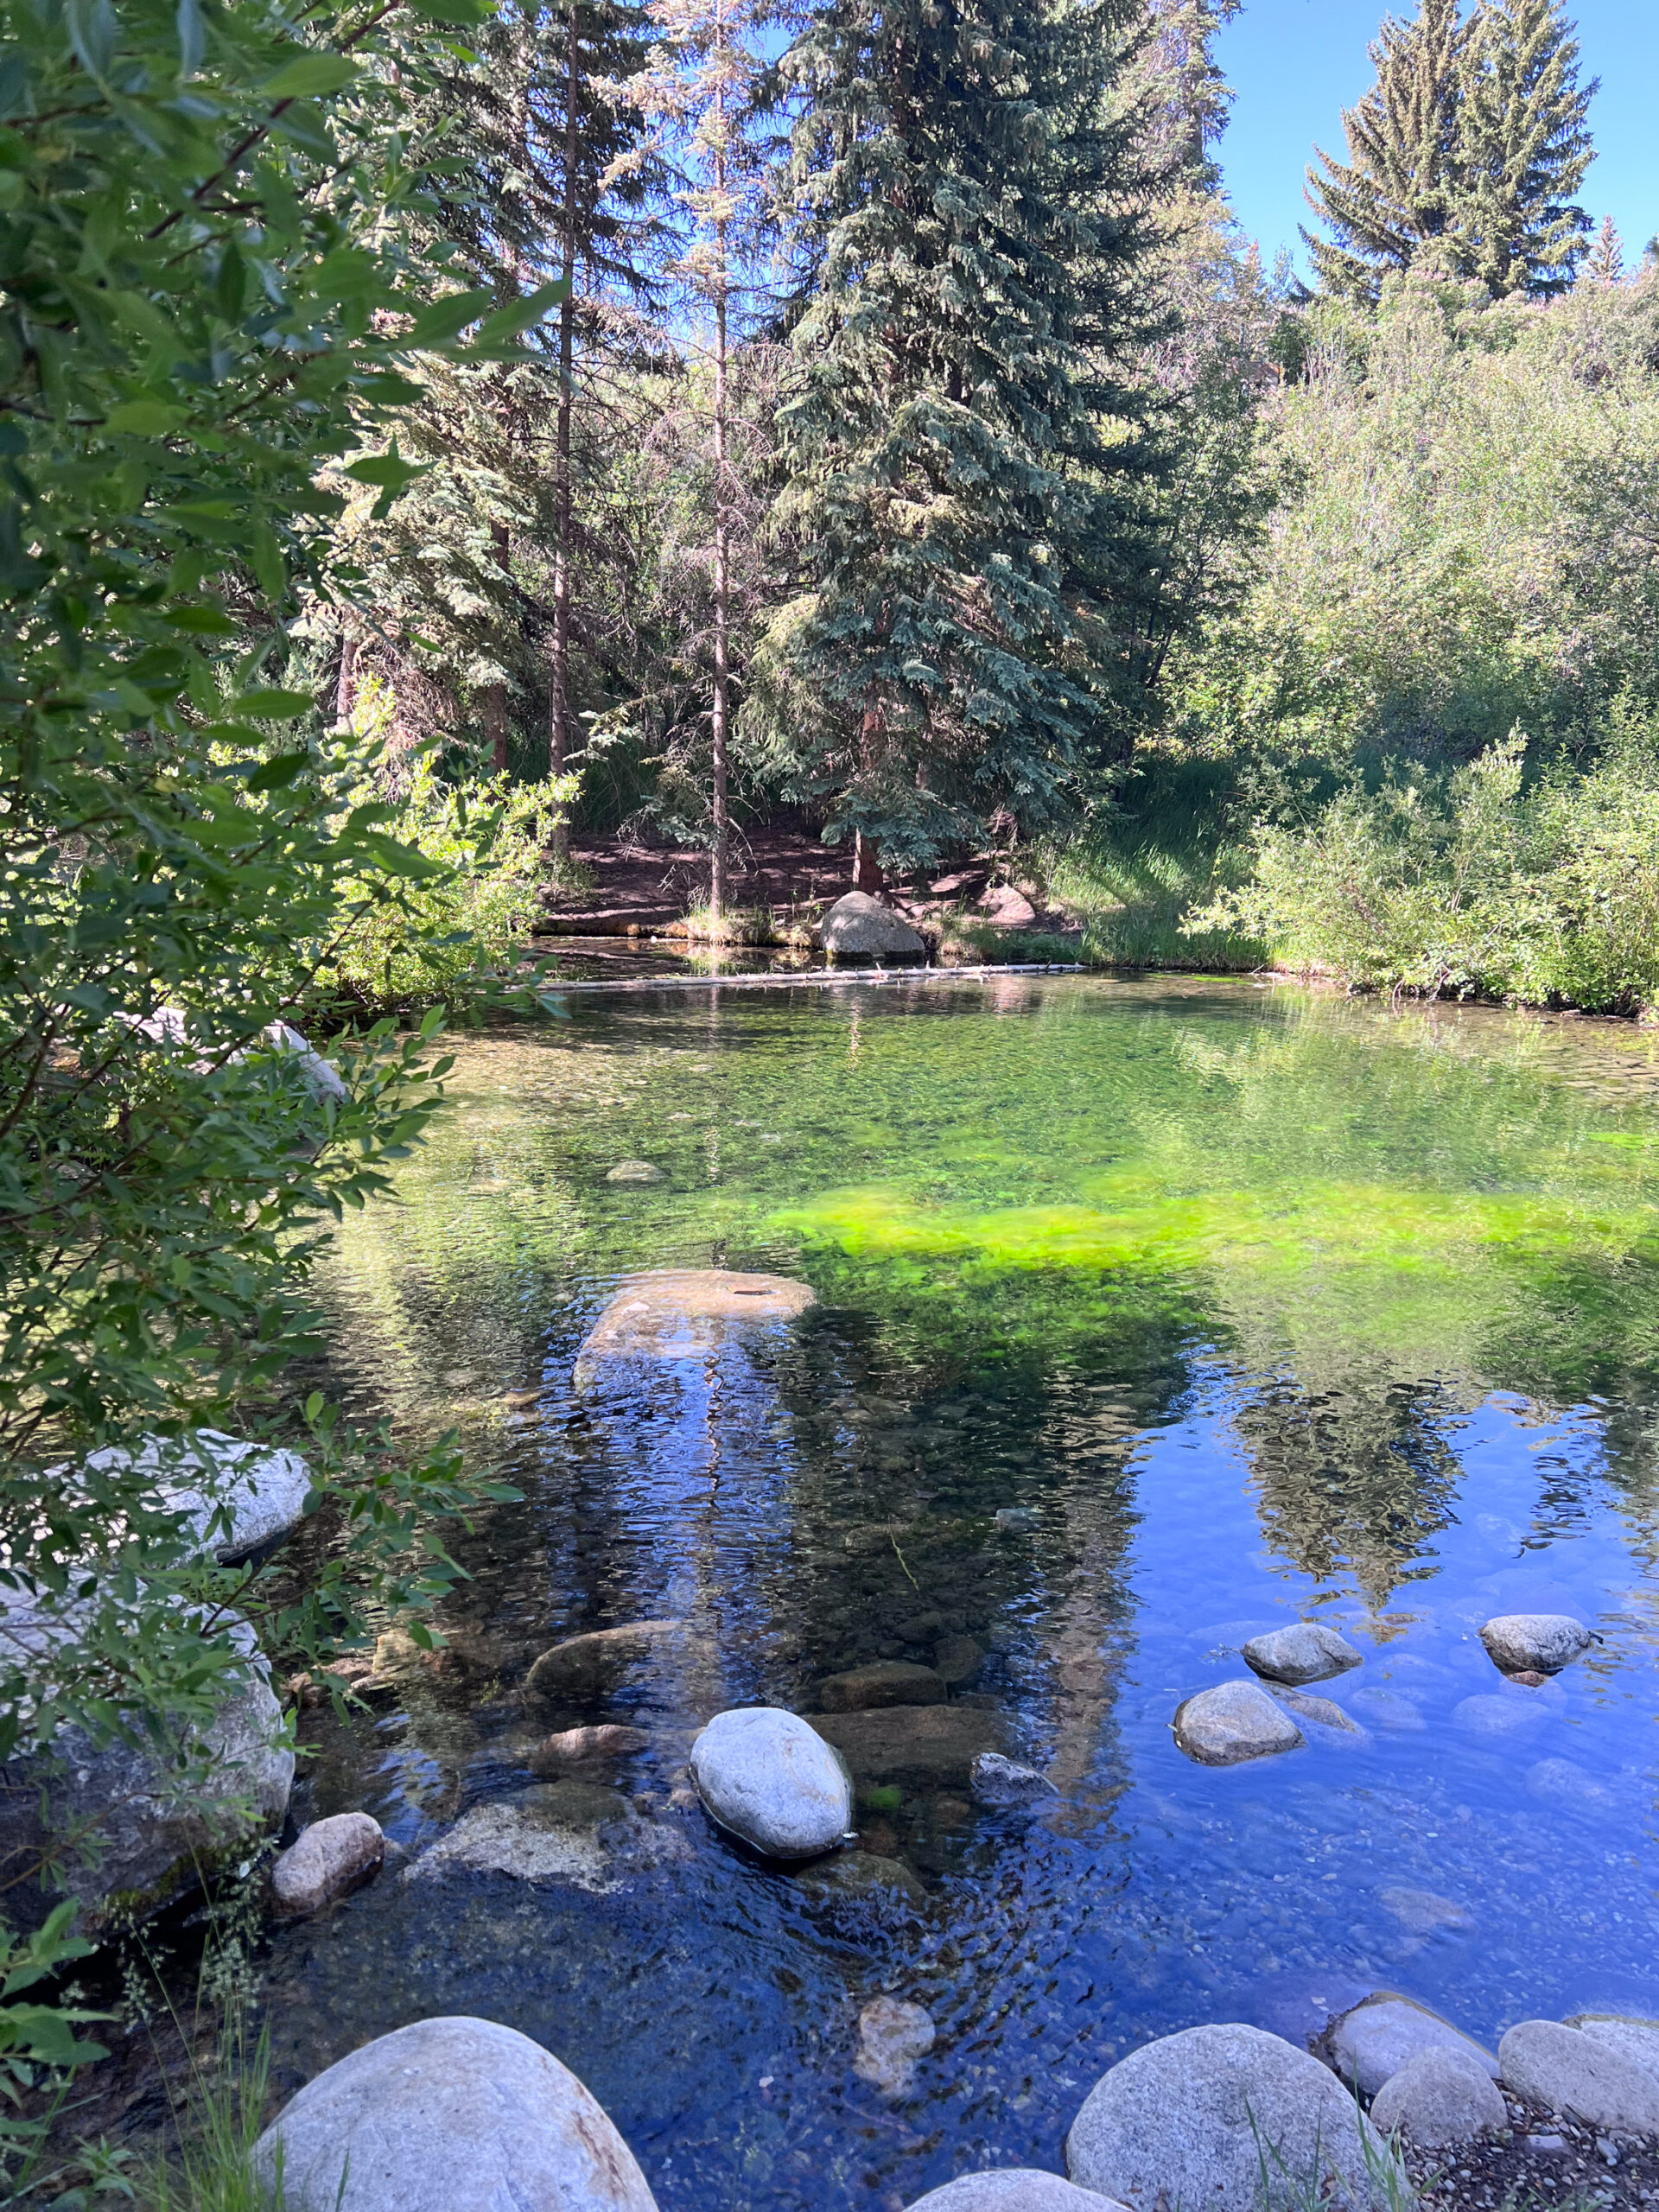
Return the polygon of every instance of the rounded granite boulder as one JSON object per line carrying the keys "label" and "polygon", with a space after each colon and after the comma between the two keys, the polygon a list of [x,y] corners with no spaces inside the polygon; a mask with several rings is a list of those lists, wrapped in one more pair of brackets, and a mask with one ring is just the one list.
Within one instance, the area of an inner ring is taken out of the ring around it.
{"label": "rounded granite boulder", "polygon": [[852,1826],[852,1791],[845,1767],[830,1745],[800,1717],[780,1708],[760,1707],[729,1710],[715,1716],[694,1741],[690,1759],[690,1775],[704,1807],[718,1825],[766,1856],[786,1860],[806,1859],[830,1850],[841,1841]]}

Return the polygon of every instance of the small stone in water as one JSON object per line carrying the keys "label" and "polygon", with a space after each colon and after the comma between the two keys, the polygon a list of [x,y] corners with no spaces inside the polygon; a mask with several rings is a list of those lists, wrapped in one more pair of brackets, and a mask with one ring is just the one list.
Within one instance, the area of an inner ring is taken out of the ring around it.
{"label": "small stone in water", "polygon": [[865,2006],[860,2015],[860,2048],[854,2062],[855,2071],[887,2095],[900,2095],[912,2085],[917,2060],[932,2048],[937,2031],[930,2014],[921,2006],[889,1997],[879,1997]]}
{"label": "small stone in water", "polygon": [[1058,1793],[1054,1784],[1038,1771],[995,1752],[985,1752],[975,1758],[969,1776],[974,1796],[984,1803],[1001,1807],[1026,1804]]}
{"label": "small stone in water", "polygon": [[1029,1533],[1035,1526],[1036,1516],[1031,1509],[1024,1507],[1005,1507],[996,1510],[994,1518],[995,1528],[1003,1533],[1020,1534]]}
{"label": "small stone in water", "polygon": [[664,1172],[651,1162],[630,1159],[619,1163],[608,1171],[605,1179],[608,1183],[639,1185],[658,1184],[664,1179]]}
{"label": "small stone in water", "polygon": [[531,1754],[530,1764],[534,1772],[549,1777],[632,1755],[647,1748],[650,1739],[645,1732],[628,1726],[611,1724],[578,1727],[548,1736]]}

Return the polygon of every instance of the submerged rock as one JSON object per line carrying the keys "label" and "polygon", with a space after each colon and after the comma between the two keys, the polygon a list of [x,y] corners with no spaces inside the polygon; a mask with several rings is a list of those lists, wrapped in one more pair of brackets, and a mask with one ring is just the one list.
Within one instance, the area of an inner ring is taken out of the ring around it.
{"label": "submerged rock", "polygon": [[970,1769],[970,1785],[974,1797],[984,1804],[1002,1808],[1031,1805],[1058,1795],[1056,1785],[1039,1771],[994,1751],[976,1756]]}
{"label": "submerged rock", "polygon": [[609,1367],[702,1357],[735,1332],[791,1321],[816,1304],[816,1294],[807,1284],[780,1276],[719,1269],[676,1269],[642,1274],[627,1280],[606,1306],[578,1351],[572,1380],[578,1393],[589,1389]]}
{"label": "submerged rock", "polygon": [[1299,1622],[1249,1639],[1242,1648],[1241,1656],[1255,1673],[1276,1681],[1296,1686],[1332,1677],[1363,1664],[1363,1655],[1333,1628],[1316,1623]]}
{"label": "submerged rock", "polygon": [[907,2212],[1103,2212],[1110,2202],[1056,2175],[1038,2170],[1008,2168],[963,2175],[912,2203]]}
{"label": "submerged rock", "polygon": [[1173,1722],[1176,1741],[1182,1751],[1198,1763],[1224,1766],[1278,1753],[1302,1745],[1305,1740],[1294,1722],[1255,1681],[1241,1680],[1219,1684],[1185,1700],[1178,1709]]}
{"label": "submerged rock", "polygon": [[936,1705],[810,1716],[811,1727],[843,1755],[859,1782],[913,1787],[969,1786],[974,1761],[983,1753],[1000,1749],[1000,1724],[995,1713],[963,1705]]}
{"label": "submerged rock", "polygon": [[1452,2049],[1496,2080],[1499,2063],[1474,2040],[1424,2005],[1395,1993],[1384,1991],[1373,1994],[1340,2016],[1327,2031],[1324,2043],[1332,2067],[1365,2097],[1372,2097],[1391,2076],[1423,2051],[1433,2049]]}
{"label": "submerged rock", "polygon": [[629,1876],[690,1859],[690,1846],[677,1825],[641,1818],[620,1793],[596,1785],[567,1781],[541,1785],[474,1807],[409,1867],[404,1878],[420,1882],[456,1871],[500,1874],[524,1881],[563,1880],[597,1896],[615,1891]]}
{"label": "submerged rock", "polygon": [[918,959],[926,957],[926,942],[910,925],[880,899],[867,893],[853,890],[831,906],[822,924],[823,949],[832,957],[884,957]]}
{"label": "submerged rock", "polygon": [[985,1655],[982,1646],[972,1637],[964,1634],[952,1634],[941,1638],[934,1651],[933,1668],[949,1688],[965,1688],[976,1680],[983,1664]]}
{"label": "submerged rock", "polygon": [[654,1185],[665,1180],[664,1172],[651,1162],[641,1160],[627,1160],[616,1164],[607,1173],[605,1179],[608,1184]]}
{"label": "submerged rock", "polygon": [[1387,1885],[1377,1891],[1378,1899],[1389,1912],[1411,1934],[1426,1935],[1443,1929],[1463,1932],[1475,1927],[1474,1916],[1461,1904],[1422,1889],[1402,1885]]}
{"label": "submerged rock", "polygon": [[875,1662],[825,1679],[820,1685],[820,1696],[825,1713],[860,1711],[896,1706],[919,1706],[944,1702],[946,1685],[936,1670],[912,1662]]}
{"label": "submerged rock", "polygon": [[302,2088],[255,2145],[251,2164],[259,2185],[274,2193],[279,2171],[286,2212],[657,2212],[655,2201],[624,2139],[581,2082],[547,2051],[512,2029],[472,2018],[438,2018],[418,2022],[368,2043]]}
{"label": "submerged rock", "polygon": [[1354,1691],[1349,1699],[1350,1707],[1374,1726],[1397,1733],[1426,1732],[1428,1723],[1418,1705],[1410,1698],[1395,1690],[1379,1685],[1370,1685]]}
{"label": "submerged rock", "polygon": [[851,1828],[852,1791],[843,1766],[815,1728],[792,1713],[770,1707],[736,1708],[715,1716],[695,1739],[690,1756],[690,1773],[705,1808],[718,1824],[766,1856],[786,1859],[808,1859],[835,1847]]}
{"label": "submerged rock", "polygon": [[528,1760],[532,1771],[550,1780],[568,1773],[579,1773],[607,1766],[647,1749],[651,1739],[644,1730],[614,1724],[580,1727],[550,1735],[533,1749]]}
{"label": "submerged rock", "polygon": [[1528,1731],[1548,1716],[1548,1707],[1522,1694],[1490,1693],[1465,1697],[1452,1710],[1452,1724],[1470,1732],[1488,1737],[1507,1738]]}
{"label": "submerged rock", "polygon": [[1543,1799],[1575,1807],[1587,1814],[1611,1808],[1617,1802],[1616,1794],[1582,1767],[1566,1758],[1553,1758],[1538,1760],[1527,1770],[1526,1784],[1530,1793]]}
{"label": "submerged rock", "polygon": [[861,2011],[859,2024],[859,2047],[854,2061],[854,2071],[888,2096],[900,2095],[911,2088],[918,2060],[931,2049],[936,2038],[935,2024],[925,2008],[884,1995],[873,2000]]}
{"label": "submerged rock", "polygon": [[[1314,2202],[1359,2212],[1386,2212],[1391,2155],[1327,2068],[1280,2037],[1244,2024],[1229,2024],[1194,2028],[1147,2044],[1113,2067],[1090,2093],[1066,2139],[1066,2167],[1073,2182],[1144,2212],[1163,2206],[1204,2207],[1206,2212],[1277,2212]],[[1395,2170],[1398,2198],[1408,2197],[1408,2185]]]}
{"label": "submerged rock", "polygon": [[1037,1525],[1037,1516],[1032,1509],[1022,1506],[999,1508],[993,1516],[994,1524],[999,1532],[1008,1534],[1025,1534],[1032,1532]]}
{"label": "submerged rock", "polygon": [[530,1701],[549,1704],[575,1703],[611,1694],[629,1676],[660,1656],[664,1647],[684,1632],[684,1623],[671,1619],[626,1624],[570,1637],[542,1655],[532,1663],[525,1680],[525,1695]]}
{"label": "submerged rock", "polygon": [[1274,1690],[1275,1700],[1303,1723],[1349,1738],[1357,1745],[1370,1740],[1367,1732],[1333,1700],[1282,1687]]}
{"label": "submerged rock", "polygon": [[848,1849],[830,1859],[815,1861],[798,1876],[799,1886],[809,1894],[831,1900],[868,1900],[874,1903],[896,1901],[899,1897],[918,1904],[925,1901],[926,1891],[913,1870],[901,1859],[863,1850]]}
{"label": "submerged rock", "polygon": [[1643,2044],[1627,2036],[1616,2039],[1555,2022],[1529,2019],[1510,2029],[1499,2043],[1498,2060],[1503,2082],[1516,2094],[1555,2112],[1616,2133],[1659,2136],[1659,2069],[1644,2056]]}
{"label": "submerged rock", "polygon": [[1421,2148],[1459,2147],[1508,2128],[1508,2113],[1503,2094],[1483,2064],[1454,2046],[1440,2046],[1421,2050],[1382,2084],[1371,2104],[1372,2124],[1386,2137],[1398,2130]]}
{"label": "submerged rock", "polygon": [[1563,1614],[1512,1614],[1491,1618],[1480,1630],[1481,1639],[1494,1663],[1505,1673],[1535,1670],[1547,1675],[1555,1673],[1581,1654],[1596,1640],[1592,1631],[1573,1617]]}
{"label": "submerged rock", "polygon": [[365,1812],[357,1811],[334,1815],[306,1826],[295,1843],[277,1857],[271,1873],[273,1897],[279,1911],[291,1916],[311,1915],[370,1878],[385,1860],[385,1838],[378,1822]]}

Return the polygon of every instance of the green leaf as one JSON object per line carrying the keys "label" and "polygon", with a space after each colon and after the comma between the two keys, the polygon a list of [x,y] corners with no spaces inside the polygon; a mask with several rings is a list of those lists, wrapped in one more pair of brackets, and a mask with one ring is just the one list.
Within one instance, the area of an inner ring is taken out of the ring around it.
{"label": "green leaf", "polygon": [[200,68],[205,50],[205,28],[199,0],[178,0],[175,21],[180,54],[181,73],[186,79],[194,76]]}
{"label": "green leaf", "polygon": [[232,702],[232,711],[257,720],[284,721],[296,719],[314,710],[316,702],[309,694],[275,688],[252,689]]}
{"label": "green leaf", "polygon": [[402,342],[416,349],[431,348],[452,340],[469,325],[480,320],[489,310],[494,296],[489,289],[480,288],[445,296],[417,314],[413,326]]}
{"label": "green leaf", "polygon": [[310,762],[312,756],[308,749],[272,757],[263,764],[249,776],[246,787],[250,791],[264,791],[285,787],[292,783]]}
{"label": "green leaf", "polygon": [[188,410],[177,404],[146,397],[131,400],[115,407],[105,419],[105,428],[112,432],[149,436],[168,435],[181,428],[189,418]]}
{"label": "green leaf", "polygon": [[273,101],[314,98],[336,92],[356,80],[357,67],[346,56],[321,53],[308,53],[299,55],[267,80],[262,88],[264,97]]}
{"label": "green leaf", "polygon": [[567,297],[571,287],[562,278],[539,288],[537,291],[497,310],[481,321],[469,342],[469,350],[481,350],[505,343],[543,320],[551,309]]}
{"label": "green leaf", "polygon": [[164,618],[168,625],[188,633],[222,637],[239,635],[241,626],[223,608],[209,604],[180,606],[168,610]]}
{"label": "green leaf", "polygon": [[475,28],[490,21],[495,10],[476,0],[405,0],[411,12],[425,19],[443,23]]}
{"label": "green leaf", "polygon": [[353,480],[365,484],[401,490],[410,482],[429,473],[432,464],[418,464],[406,461],[394,449],[385,455],[366,457],[350,465],[344,473]]}

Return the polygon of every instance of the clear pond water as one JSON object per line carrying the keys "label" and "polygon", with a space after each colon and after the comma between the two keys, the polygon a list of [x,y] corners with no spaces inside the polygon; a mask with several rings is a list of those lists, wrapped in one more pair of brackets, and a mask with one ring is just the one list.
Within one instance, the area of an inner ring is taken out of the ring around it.
{"label": "clear pond water", "polygon": [[[572,998],[569,1021],[462,1041],[448,1112],[388,1203],[346,1224],[325,1267],[333,1387],[359,1417],[392,1415],[410,1435],[449,1426],[518,1489],[460,1547],[473,1577],[445,1614],[449,1650],[348,1728],[312,1713],[303,1811],[370,1808],[407,1854],[329,1918],[278,1936],[265,1983],[276,2066],[297,2081],[374,2034],[431,2012],[479,2013],[523,2029],[573,2067],[618,2120],[666,2212],[891,2207],[980,2164],[1060,2165],[1065,2130],[1099,2073],[1144,2039],[1204,2020],[1246,2018],[1300,2037],[1368,1988],[1403,1988],[1487,2038],[1516,2018],[1602,2004],[1659,2014],[1655,1807],[1659,1269],[1659,1058],[1643,1033],[1478,1013],[1402,1011],[1247,984],[1062,978]],[[879,1656],[972,1667],[951,1701],[1058,1789],[1036,1816],[976,1807],[957,1769],[923,1750],[862,1791],[857,1847],[830,1870],[770,1871],[683,1801],[686,1750],[702,1718],[733,1702],[813,1707],[825,1675]],[[1231,1770],[1190,1764],[1169,1729],[1182,1698],[1240,1673],[1243,1637],[1304,1616],[1340,1625],[1365,1663],[1322,1686],[1364,1730]],[[677,1351],[627,1386],[574,1391],[577,1347],[629,1270],[713,1265],[789,1274],[818,1294],[802,1323]],[[670,1617],[685,1624],[657,1663],[580,1708],[529,1710],[523,1678],[537,1654],[575,1632]],[[1580,1611],[1602,1641],[1545,1689],[1504,1685],[1477,1639],[1482,1619],[1510,1610]],[[885,2094],[855,2069],[859,2008],[884,1992],[926,2005],[938,2036],[904,2094]],[[629,1722],[651,1740],[605,1783],[538,1783],[530,1755],[550,1726]],[[547,1789],[588,1840],[560,1872],[499,1846],[548,1815]],[[657,1185],[607,1183],[622,1158],[654,1162]],[[1029,1508],[1028,1531],[998,1531],[1004,1506]]]}

